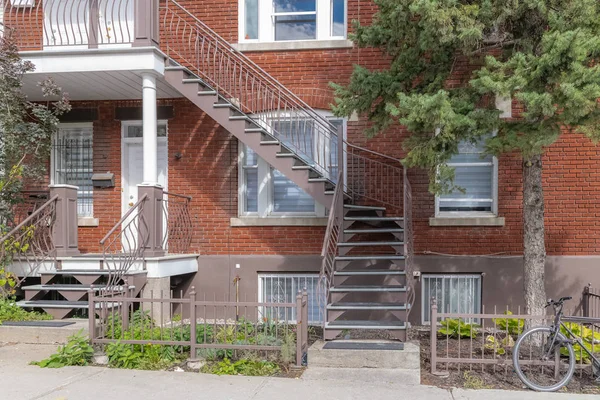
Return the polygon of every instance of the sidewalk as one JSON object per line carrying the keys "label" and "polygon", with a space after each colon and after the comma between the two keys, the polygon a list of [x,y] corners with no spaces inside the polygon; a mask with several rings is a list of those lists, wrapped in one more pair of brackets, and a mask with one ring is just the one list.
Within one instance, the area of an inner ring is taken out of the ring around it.
{"label": "sidewalk", "polygon": [[593,395],[548,394],[529,392],[511,392],[495,390],[467,390],[455,389],[451,391],[429,386],[408,386],[390,382],[361,382],[354,380],[335,380],[319,379],[319,370],[313,370],[300,379],[225,376],[221,377],[195,373],[122,370],[92,367],[70,367],[51,370],[28,365],[29,361],[41,359],[54,352],[56,346],[20,345],[0,346],[0,381],[2,385],[0,399],[23,400],[152,400],[189,399],[232,400],[263,399],[267,400],[358,399],[396,400],[403,399],[459,400],[542,399],[574,399],[579,400],[598,399]]}

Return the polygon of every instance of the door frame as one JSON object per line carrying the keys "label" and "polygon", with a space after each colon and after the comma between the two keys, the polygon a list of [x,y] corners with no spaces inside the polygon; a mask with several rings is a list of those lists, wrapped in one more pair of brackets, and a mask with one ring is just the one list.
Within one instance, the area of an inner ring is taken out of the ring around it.
{"label": "door frame", "polygon": [[[129,201],[126,197],[124,188],[129,186],[128,177],[128,169],[129,165],[127,146],[131,144],[143,144],[143,137],[135,138],[126,138],[126,129],[130,126],[142,126],[142,120],[128,120],[126,121],[121,121],[121,217],[127,212]],[[165,143],[167,155],[166,160],[166,168],[165,185],[164,190],[167,191],[168,185],[168,166],[169,162],[168,157],[168,120],[158,120],[156,125],[165,125],[166,129],[166,137],[157,137],[157,144]]]}

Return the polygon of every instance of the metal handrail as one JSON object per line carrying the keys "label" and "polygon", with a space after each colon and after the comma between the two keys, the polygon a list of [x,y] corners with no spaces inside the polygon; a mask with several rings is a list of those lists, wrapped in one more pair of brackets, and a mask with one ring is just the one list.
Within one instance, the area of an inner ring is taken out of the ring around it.
{"label": "metal handrail", "polygon": [[144,194],[139,201],[135,203],[122,217],[109,231],[100,241],[100,245],[104,245],[106,241],[115,231],[117,229],[124,223],[133,212],[137,210],[142,203],[148,199],[148,195]]}
{"label": "metal handrail", "polygon": [[24,227],[30,223],[39,215],[52,203],[56,202],[59,196],[55,195],[46,202],[39,208],[10,231],[1,238],[0,237],[0,242],[4,243],[8,238],[16,233]]}
{"label": "metal handrail", "polygon": [[161,244],[162,248],[171,254],[186,254],[191,246],[193,234],[193,223],[190,211],[191,196],[184,195],[167,192],[163,192],[167,197],[160,200],[163,216],[163,220],[166,224]]}

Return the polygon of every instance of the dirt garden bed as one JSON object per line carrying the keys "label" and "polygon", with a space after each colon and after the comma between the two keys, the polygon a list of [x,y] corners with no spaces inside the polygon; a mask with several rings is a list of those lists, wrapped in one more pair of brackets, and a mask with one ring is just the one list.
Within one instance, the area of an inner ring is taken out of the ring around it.
{"label": "dirt garden bed", "polygon": [[[421,357],[421,383],[444,388],[456,387],[470,389],[493,389],[516,390],[529,390],[518,377],[510,364],[493,366],[494,365],[460,364],[453,364],[449,365],[438,363],[437,370],[441,372],[447,372],[447,376],[439,376],[431,374],[431,352],[430,327],[413,327],[409,333],[409,338],[419,342]],[[438,341],[438,356],[445,356],[456,357],[460,353],[464,358],[468,355],[471,349],[481,349],[483,338],[479,337],[470,344],[469,340],[463,340],[453,339]],[[600,384],[593,379],[588,371],[576,370],[572,380],[566,388],[561,389],[561,392],[589,394],[600,394]],[[500,356],[497,358],[506,358],[510,356]]]}

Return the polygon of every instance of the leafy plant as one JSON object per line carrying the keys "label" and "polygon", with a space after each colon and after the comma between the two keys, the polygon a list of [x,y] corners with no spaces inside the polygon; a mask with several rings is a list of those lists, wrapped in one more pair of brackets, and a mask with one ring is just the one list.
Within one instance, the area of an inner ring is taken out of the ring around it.
{"label": "leafy plant", "polygon": [[475,338],[477,334],[476,328],[479,328],[479,325],[471,323],[467,323],[459,319],[446,319],[441,321],[441,326],[438,330],[438,334],[439,334],[453,338]]}
{"label": "leafy plant", "polygon": [[271,376],[281,371],[278,365],[272,362],[261,360],[242,359],[234,362],[227,358],[218,363],[210,365],[208,364],[201,369],[201,372],[219,375],[234,375],[257,376]]}
{"label": "leafy plant", "polygon": [[[47,313],[31,312],[25,310],[17,305],[14,299],[0,299],[0,324],[4,321],[21,321],[44,320],[50,320],[54,318]],[[1,277],[1,271],[0,274]]]}
{"label": "leafy plant", "polygon": [[485,344],[484,345],[485,349],[490,350],[494,352],[498,355],[502,355],[506,354],[507,350],[513,348],[515,343],[514,339],[509,335],[505,336],[504,338],[499,340],[493,335],[488,335],[485,340]]}
{"label": "leafy plant", "polygon": [[[584,348],[593,353],[597,353],[600,352],[600,332],[595,331],[580,324],[571,322],[564,322],[565,328],[561,325],[561,331],[565,336],[570,337],[565,327],[567,328],[577,337],[581,339]],[[591,363],[591,356],[583,349],[581,345],[577,343],[573,343],[573,348],[575,355],[577,361],[582,361],[587,364]],[[568,355],[568,350],[564,348],[561,348],[561,355]]]}
{"label": "leafy plant", "polygon": [[88,338],[81,331],[76,334],[68,338],[67,344],[63,346],[59,346],[57,352],[48,358],[31,364],[38,365],[43,368],[60,368],[66,366],[83,366],[88,364],[92,359],[94,352],[93,348],[89,343]]}
{"label": "leafy plant", "polygon": [[109,364],[111,367],[128,369],[137,369],[139,366],[142,353],[135,350],[134,346],[119,342],[109,344],[106,349],[106,354],[109,360]]}
{"label": "leafy plant", "polygon": [[[508,332],[508,334],[518,336],[523,332],[525,323],[525,319],[507,318],[497,318],[493,320],[496,325],[498,329],[504,332]],[[508,310],[504,312],[504,315],[513,315],[513,313]]]}

